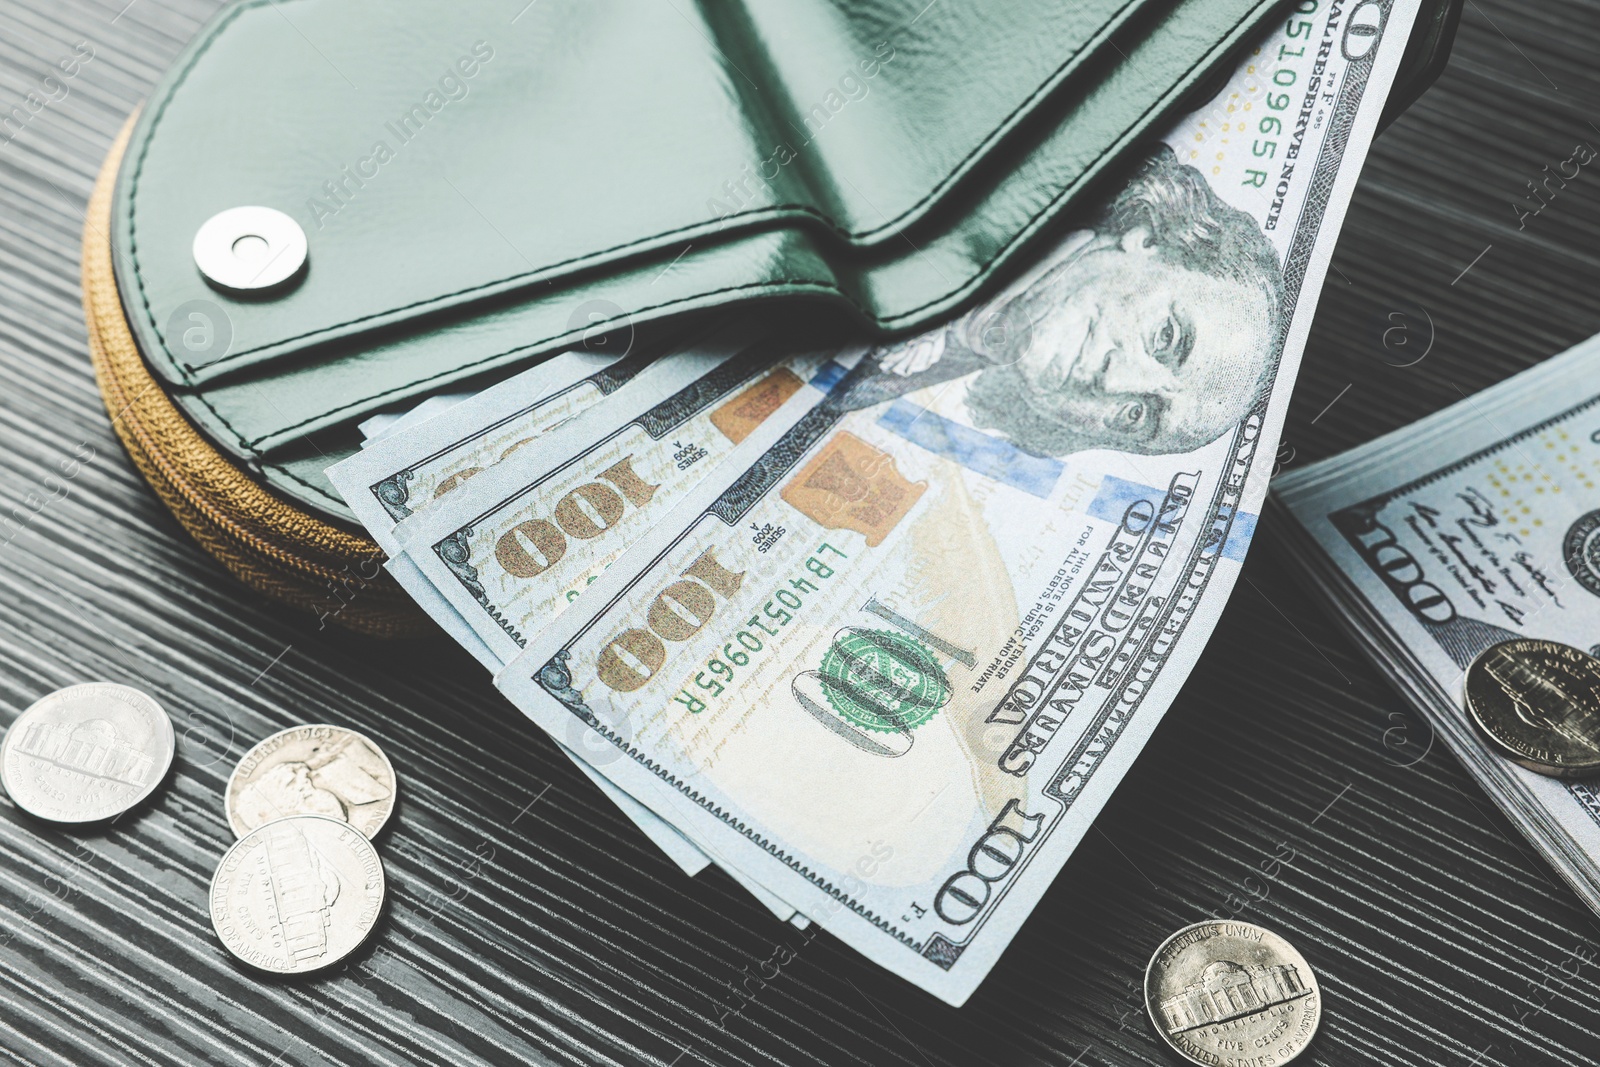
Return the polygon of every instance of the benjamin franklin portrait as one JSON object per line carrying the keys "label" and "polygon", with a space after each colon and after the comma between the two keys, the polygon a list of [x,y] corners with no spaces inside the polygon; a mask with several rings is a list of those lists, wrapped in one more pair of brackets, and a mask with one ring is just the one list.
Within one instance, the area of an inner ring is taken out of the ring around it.
{"label": "benjamin franklin portrait", "polygon": [[975,425],[1004,435],[1020,448],[1042,456],[1062,456],[1097,446],[1144,454],[1184,453],[1211,442],[1237,423],[1266,394],[1274,374],[1283,281],[1276,254],[1252,217],[1220,200],[1201,174],[1163,146],[1148,159],[1090,229],[1069,234],[1056,254],[1061,260],[1020,289],[935,331],[872,351],[835,393],[835,401],[851,411],[972,374],[964,400]]}

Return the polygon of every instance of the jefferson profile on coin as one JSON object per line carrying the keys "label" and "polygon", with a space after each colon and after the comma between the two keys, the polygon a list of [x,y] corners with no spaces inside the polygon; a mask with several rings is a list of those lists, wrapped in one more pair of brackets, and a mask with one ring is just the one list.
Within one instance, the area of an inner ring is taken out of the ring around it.
{"label": "jefferson profile on coin", "polygon": [[304,763],[293,761],[275,765],[240,790],[235,808],[246,825],[257,826],[289,814],[316,814],[344,821],[348,818],[347,809],[336,794],[317,785],[313,780],[310,768]]}
{"label": "jefferson profile on coin", "polygon": [[1149,455],[1187,452],[1213,441],[1241,420],[1269,390],[1276,365],[1283,278],[1276,255],[1254,218],[1220,199],[1198,170],[1179,161],[1164,145],[1147,159],[1093,227],[1066,237],[1063,260],[1022,288],[935,331],[875,350],[837,389],[834,402],[852,411],[971,375],[965,401],[975,426],[1000,432],[1025,452],[1058,457],[1098,446]]}

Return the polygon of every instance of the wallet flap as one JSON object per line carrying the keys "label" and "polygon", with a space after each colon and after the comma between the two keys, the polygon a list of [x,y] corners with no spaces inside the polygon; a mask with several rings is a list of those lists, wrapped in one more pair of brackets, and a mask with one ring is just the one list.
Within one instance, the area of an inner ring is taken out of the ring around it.
{"label": "wallet flap", "polygon": [[[972,181],[1015,166],[1008,146],[1033,114],[1080,102],[1073,73],[1086,63],[1122,62],[1113,29],[1139,39],[1173,7],[1169,0],[1091,0],[1064,12],[977,0],[837,6],[816,0],[783,4],[540,3],[511,18],[484,3],[382,7],[334,0],[246,1],[205,31],[151,99],[123,168],[115,217],[119,280],[143,351],[169,382],[194,384],[387,329],[425,329],[428,316],[621,265],[627,258],[703,247],[757,226],[806,228],[839,271],[895,242],[912,223],[946,229],[962,221],[960,205],[940,217]],[[207,218],[243,204],[277,208],[297,220],[309,239],[308,267],[280,290],[248,300],[209,289],[195,265],[190,243]],[[186,304],[201,298],[227,308],[229,343],[197,353],[173,342]],[[1124,84],[1138,115],[1193,75],[1188,38],[1166,64],[1146,65],[1137,84]],[[1253,13],[1265,5],[1226,0],[1211,6]],[[870,319],[886,318],[868,296],[859,309]],[[904,304],[934,307],[940,292]]]}
{"label": "wallet flap", "polygon": [[869,303],[880,310],[879,327],[948,312],[976,290],[1162,113],[1126,89],[1147,77],[1148,70],[1182,57],[1190,74],[1168,92],[1183,93],[1218,54],[1249,30],[1250,20],[1224,4],[1187,5],[1138,45],[1012,168],[972,185],[958,226],[873,258],[865,264],[834,259],[814,230],[764,230],[557,286],[542,286],[520,301],[483,306],[426,330],[368,337],[345,352],[279,363],[177,391],[178,401],[221,442],[245,458],[281,450],[302,436],[497,367],[514,367],[590,331],[634,326],[664,314],[764,296],[827,297],[847,312]]}

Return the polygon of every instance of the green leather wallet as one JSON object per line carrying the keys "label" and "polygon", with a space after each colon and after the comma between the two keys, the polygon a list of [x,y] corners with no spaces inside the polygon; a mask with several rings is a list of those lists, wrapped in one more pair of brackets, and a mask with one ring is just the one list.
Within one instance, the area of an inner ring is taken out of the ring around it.
{"label": "green leather wallet", "polygon": [[[86,236],[85,297],[103,382],[115,372],[131,390],[144,372],[195,435],[271,499],[335,531],[351,517],[320,471],[357,446],[354,424],[372,413],[505,374],[598,335],[658,330],[657,321],[760,299],[780,300],[865,337],[917,330],[948,316],[1002,278],[1176,109],[1204,94],[1287,5],[1274,0],[1079,0],[1069,5],[1003,0],[496,0],[380,4],[366,0],[242,0],[206,26],[156,88],[108,168],[103,228]],[[1419,92],[1444,60],[1459,0],[1441,0],[1415,36],[1396,101]],[[90,297],[90,264],[103,255],[109,267]],[[117,357],[125,333],[140,366]]]}

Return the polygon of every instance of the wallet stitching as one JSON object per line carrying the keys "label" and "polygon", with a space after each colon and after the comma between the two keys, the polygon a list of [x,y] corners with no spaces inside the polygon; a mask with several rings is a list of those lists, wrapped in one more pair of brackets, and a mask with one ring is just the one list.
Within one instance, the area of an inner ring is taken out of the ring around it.
{"label": "wallet stitching", "polygon": [[[241,446],[259,457],[261,453],[257,443],[270,437],[292,431],[310,423],[348,409],[375,401],[465,369],[498,359],[517,350],[514,348],[431,375],[327,411],[261,436],[253,442],[246,440],[212,404],[203,392],[195,392],[195,396],[234,436]],[[783,286],[802,286],[836,294],[871,320],[880,324],[887,324],[899,319],[903,319],[949,296],[950,292],[943,294],[892,316],[879,316],[866,311],[836,283],[800,280],[765,281],[707,291],[679,299],[637,309],[633,313],[652,311],[703,298],[746,289],[773,288]],[[1029,217],[1027,222],[977,268],[980,274],[1005,254],[1007,250],[1031,234],[1035,223],[1067,194],[1070,185],[1056,193],[1036,212]],[[1263,5],[1259,3],[1233,23],[1227,36],[1231,38]],[[1217,51],[1220,44],[1208,51],[1184,71],[1185,79],[1210,55]],[[1139,115],[1141,122],[1162,103],[1156,100]],[[535,347],[561,335],[554,334],[518,348]],[[1097,155],[1094,162],[1099,163],[1112,150],[1108,148]],[[259,3],[247,3],[234,10],[239,11],[248,6],[259,6]],[[137,185],[139,174],[137,168],[132,182]],[[196,57],[210,44],[210,40],[197,52]],[[139,274],[138,262],[134,261],[135,276]],[[159,110],[152,125],[159,120]],[[140,166],[142,167],[143,153],[141,149]],[[132,227],[132,216],[130,210],[130,230]],[[146,314],[150,310],[146,302]],[[141,278],[141,296],[143,291]]]}
{"label": "wallet stitching", "polygon": [[[259,452],[258,447],[260,441],[289,432],[352,407],[360,406],[432,381],[503,357],[524,348],[535,348],[570,331],[562,331],[537,340],[460,365],[329,410],[263,435],[252,442],[242,442],[246,447]],[[789,287],[815,288],[827,292],[835,293],[848,300],[837,286],[828,282],[800,279],[779,279],[724,287],[625,312],[622,317],[663,309],[703,298],[746,289]],[[599,323],[590,323],[589,328],[615,321],[617,316]],[[196,394],[201,401],[211,407],[202,394]]]}
{"label": "wallet stitching", "polygon": [[281,464],[266,464],[266,468],[277,472],[284,477],[302,486],[308,490],[330,501],[347,506],[346,502],[341,498],[329,492],[324,488],[305,479],[289,470]]}
{"label": "wallet stitching", "polygon": [[[485,289],[532,277],[541,272],[557,270],[585,260],[606,257],[625,250],[684,234],[710,225],[709,219],[552,263],[533,271],[517,274],[322,327],[265,344],[243,349],[206,363],[185,363],[175,358],[155,322],[146,295],[132,231],[135,201],[146,153],[167,106],[197,62],[229,23],[247,8],[262,6],[272,0],[257,0],[239,5],[225,18],[189,60],[152,117],[149,132],[143,140],[130,187],[130,250],[147,320],[172,364],[183,372],[185,384],[195,385],[192,375],[197,370],[218,367],[268,347],[293,343],[372,319],[454,299]],[[1088,42],[1065,59],[920,199],[878,227],[852,231],[844,229],[817,208],[804,204],[784,203],[728,216],[716,222],[719,229],[730,219],[761,220],[781,212],[794,211],[815,217],[840,236],[854,238],[881,232],[942,194],[969,160],[987,149],[1013,118],[1047,94],[1062,70],[1082,54]],[[1127,0],[1095,30],[1098,34],[1137,0]],[[889,321],[881,316],[869,315],[875,321]]]}
{"label": "wallet stitching", "polygon": [[1055,68],[1009,112],[967,153],[919,199],[897,214],[877,226],[854,230],[845,230],[820,210],[810,205],[791,203],[776,204],[754,211],[728,216],[734,218],[791,209],[816,216],[837,233],[849,238],[870,236],[885,231],[938,196],[953,182],[959,180],[957,176],[969,160],[983,152],[998,138],[1003,136],[1002,130],[1019,114],[1033,105],[1039,97],[1053,92],[1052,85],[1061,75],[1064,69],[1078,60],[1094,38],[1100,34],[1125,11],[1144,0],[1123,0],[1120,6],[1094,30],[1091,39],[1078,47]]}
{"label": "wallet stitching", "polygon": [[[154,317],[145,286],[138,254],[136,211],[137,194],[142,178],[142,169],[154,134],[168,105],[199,59],[210,48],[222,31],[246,9],[259,6],[272,0],[248,0],[235,7],[221,20],[189,59],[152,115],[149,131],[141,141],[138,155],[130,181],[128,203],[129,255],[146,319],[153,334],[157,339],[170,364],[181,372],[184,384],[193,386],[193,366],[179,360],[172,352]],[[242,446],[249,447],[235,429],[228,427]]]}
{"label": "wallet stitching", "polygon": [[[947,293],[893,316],[885,317],[873,315],[867,312],[835,283],[803,280],[768,281],[725,287],[638,309],[629,314],[658,310],[705,297],[746,289],[772,288],[782,286],[805,286],[833,293],[874,321],[884,323],[908,316],[951,295]],[[385,391],[319,414],[261,436],[244,446],[256,451],[258,442],[296,429],[349,408],[369,403],[459,371],[497,359],[517,350],[513,348]],[[1012,238],[998,248],[995,254],[979,266],[980,273],[1003,255],[1013,245],[1027,236],[1037,221],[1069,191],[1065,187],[1043,205]],[[553,334],[537,341],[516,348],[536,347],[561,334]],[[1250,18],[1248,14],[1233,23],[1229,37]],[[1204,60],[1203,56],[1185,71],[1186,78]],[[1141,120],[1159,105],[1159,100],[1141,113]],[[202,394],[197,394],[207,408],[212,407]],[[1096,157],[1097,163],[1109,153],[1108,149]]]}

